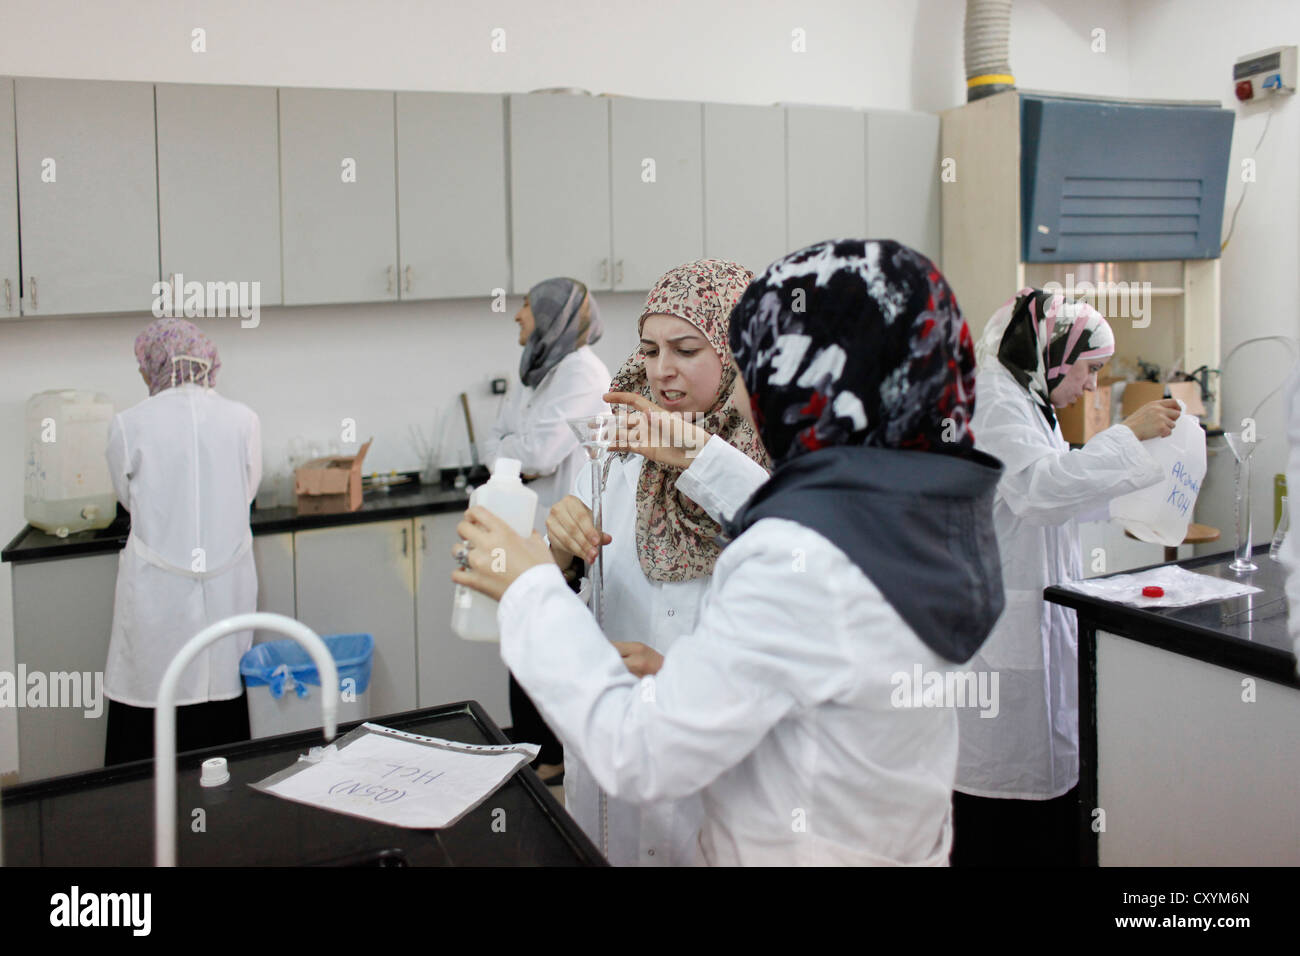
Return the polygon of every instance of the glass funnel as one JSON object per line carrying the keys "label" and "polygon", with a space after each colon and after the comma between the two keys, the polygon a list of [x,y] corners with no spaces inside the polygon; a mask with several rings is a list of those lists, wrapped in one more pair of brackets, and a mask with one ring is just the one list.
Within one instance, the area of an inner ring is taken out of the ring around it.
{"label": "glass funnel", "polygon": [[[598,537],[603,537],[603,517],[604,467],[609,448],[617,435],[619,417],[611,412],[567,420],[568,425],[590,458],[592,498],[592,518]],[[591,608],[597,623],[603,625],[603,547],[598,549],[596,559],[588,569],[591,592]]]}
{"label": "glass funnel", "polygon": [[1229,566],[1235,572],[1241,573],[1258,570],[1258,566],[1251,561],[1252,535],[1250,508],[1250,459],[1258,443],[1253,431],[1224,432],[1225,440],[1235,459],[1235,479],[1234,513],[1236,532],[1236,545],[1234,559]]}

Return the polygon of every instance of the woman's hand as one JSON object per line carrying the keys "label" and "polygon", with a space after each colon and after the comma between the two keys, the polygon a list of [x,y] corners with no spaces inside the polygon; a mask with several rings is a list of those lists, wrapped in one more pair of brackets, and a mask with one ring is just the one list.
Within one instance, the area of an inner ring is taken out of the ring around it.
{"label": "woman's hand", "polygon": [[1181,413],[1177,400],[1170,398],[1146,403],[1121,423],[1131,429],[1137,438],[1142,441],[1158,437],[1164,437],[1171,434],[1175,423]]}
{"label": "woman's hand", "polygon": [[[521,537],[503,520],[485,508],[476,505],[467,510],[456,529],[462,540],[468,544],[468,569],[457,568],[452,574],[452,580],[499,601],[512,583],[527,570],[538,565],[554,563],[545,541],[534,531],[529,539]],[[452,548],[453,556],[459,557],[463,545],[459,543]]]}
{"label": "woman's hand", "polygon": [[641,677],[656,674],[662,667],[665,657],[652,648],[640,642],[613,642],[614,647],[618,650],[626,667],[634,676]]}
{"label": "woman's hand", "polygon": [[711,436],[706,430],[688,421],[679,413],[670,412],[661,408],[642,395],[628,392],[612,392],[604,395],[603,400],[612,405],[620,404],[632,407],[624,426],[620,426],[609,451],[616,453],[633,452],[670,467],[686,469]]}
{"label": "woman's hand", "polygon": [[595,560],[598,548],[613,541],[609,534],[597,535],[590,509],[577,496],[569,495],[557,502],[548,513],[546,524],[551,553],[562,570],[567,569],[577,555],[589,563]]}

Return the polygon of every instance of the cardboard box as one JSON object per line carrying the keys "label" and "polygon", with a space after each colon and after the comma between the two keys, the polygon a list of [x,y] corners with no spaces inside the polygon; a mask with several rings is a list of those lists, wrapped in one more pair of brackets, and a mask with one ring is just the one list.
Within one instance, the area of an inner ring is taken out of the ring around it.
{"label": "cardboard box", "polygon": [[1143,405],[1161,399],[1164,395],[1166,384],[1142,381],[1128,383],[1124,389],[1121,407],[1121,418],[1127,418]]}
{"label": "cardboard box", "polygon": [[1097,388],[1091,392],[1085,392],[1081,398],[1067,407],[1056,410],[1063,437],[1072,445],[1084,444],[1096,434],[1110,427],[1112,411],[1111,385],[1123,379],[1112,377],[1099,379]]}
{"label": "cardboard box", "polygon": [[298,513],[307,515],[340,513],[358,510],[363,500],[361,468],[363,461],[373,439],[369,439],[353,456],[332,456],[311,460],[300,466],[295,473],[295,489]]}
{"label": "cardboard box", "polygon": [[1206,414],[1206,410],[1202,401],[1200,385],[1195,382],[1160,383],[1144,382],[1134,382],[1126,385],[1123,393],[1122,406],[1122,416],[1126,418],[1143,405],[1161,399],[1167,388],[1171,397],[1181,400],[1185,405],[1188,413],[1202,417]]}

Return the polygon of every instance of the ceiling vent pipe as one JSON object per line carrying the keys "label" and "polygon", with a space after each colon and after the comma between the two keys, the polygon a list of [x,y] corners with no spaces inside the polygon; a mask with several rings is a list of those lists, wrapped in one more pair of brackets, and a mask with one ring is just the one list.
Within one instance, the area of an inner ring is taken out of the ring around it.
{"label": "ceiling vent pipe", "polygon": [[1016,87],[1009,62],[1012,0],[966,0],[964,38],[964,57],[967,82],[967,101],[971,102]]}

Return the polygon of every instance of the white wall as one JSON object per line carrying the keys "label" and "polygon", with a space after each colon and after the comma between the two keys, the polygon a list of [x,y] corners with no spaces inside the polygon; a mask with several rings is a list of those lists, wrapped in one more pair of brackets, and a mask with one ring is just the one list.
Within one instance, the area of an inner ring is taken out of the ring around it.
{"label": "white wall", "polygon": [[[936,111],[963,101],[962,0],[755,0],[751,2],[504,0],[491,4],[363,0],[229,0],[219,5],[178,4],[171,0],[4,0],[0,68],[6,75],[229,84],[502,92],[561,86],[634,96],[724,102],[785,102]],[[264,310],[259,330],[240,330],[229,320],[203,323],[223,352],[222,390],[260,412],[269,452],[277,454],[290,435],[330,438],[342,417],[356,417],[360,435],[377,437],[366,469],[410,468],[405,426],[452,407],[456,392],[471,390],[478,426],[486,428],[496,401],[485,393],[491,376],[513,376],[518,357],[509,316],[490,313],[486,298],[435,303]],[[1243,2],[1224,10],[1209,2],[1146,3],[1019,0],[1013,15],[1012,66],[1021,87],[1114,96],[1231,97],[1225,78],[1234,54],[1297,38],[1297,15],[1287,3]],[[21,528],[22,404],[35,391],[69,385],[103,389],[122,407],[143,397],[130,344],[148,316],[59,319],[0,323],[0,461],[0,539]],[[1225,345],[1231,345],[1229,328],[1277,326],[1283,304],[1294,322],[1296,257],[1296,127],[1293,106],[1268,134],[1277,170],[1291,170],[1286,188],[1277,177],[1253,187],[1225,262]],[[631,348],[639,296],[607,294],[600,299],[608,336],[596,349],[612,368]],[[0,570],[0,669],[13,668],[9,568]],[[0,773],[14,764],[13,713],[0,712]],[[1277,269],[1255,266],[1249,250],[1265,250],[1267,263],[1281,263],[1286,295],[1275,295]],[[493,54],[489,47],[492,28],[505,28],[507,53]],[[190,52],[190,32],[204,27],[208,53]],[[806,30],[807,53],[791,52],[791,30]],[[1106,51],[1094,53],[1092,30],[1106,29]],[[1228,379],[1229,403],[1245,402]]]}
{"label": "white wall", "polygon": [[[1300,5],[1290,0],[1243,0],[1227,5],[1209,0],[1151,0],[1134,5],[1131,14],[1131,92],[1133,96],[1220,100],[1236,114],[1223,232],[1242,191],[1241,159],[1255,157],[1257,182],[1249,186],[1231,241],[1221,257],[1222,356],[1250,337],[1266,335],[1300,336],[1300,103],[1292,95],[1273,108],[1268,132],[1258,152],[1254,152],[1270,108],[1239,105],[1233,94],[1232,66],[1237,57],[1275,46],[1300,43]],[[1240,423],[1290,370],[1292,353],[1274,341],[1245,346],[1223,369],[1223,423]],[[1286,443],[1281,394],[1259,409],[1257,431],[1261,441],[1252,459],[1255,539],[1266,542],[1273,526],[1273,474],[1285,471]],[[1197,519],[1223,530],[1220,545],[1198,549],[1205,552],[1233,547],[1232,458],[1226,449],[1210,459],[1210,470],[1198,504]]]}

